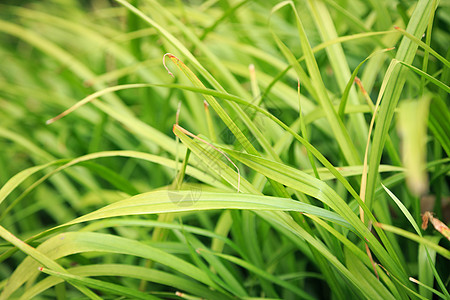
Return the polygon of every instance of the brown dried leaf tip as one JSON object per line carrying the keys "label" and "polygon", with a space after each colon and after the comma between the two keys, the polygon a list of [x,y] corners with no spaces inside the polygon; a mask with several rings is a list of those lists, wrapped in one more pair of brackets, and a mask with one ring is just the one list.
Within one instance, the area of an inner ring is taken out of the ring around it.
{"label": "brown dried leaf tip", "polygon": [[443,235],[449,240],[450,240],[450,230],[447,225],[438,219],[433,217],[433,215],[431,212],[427,211],[422,215],[422,219],[423,223],[422,224],[422,230],[426,230],[428,226],[428,221],[432,222],[433,227]]}

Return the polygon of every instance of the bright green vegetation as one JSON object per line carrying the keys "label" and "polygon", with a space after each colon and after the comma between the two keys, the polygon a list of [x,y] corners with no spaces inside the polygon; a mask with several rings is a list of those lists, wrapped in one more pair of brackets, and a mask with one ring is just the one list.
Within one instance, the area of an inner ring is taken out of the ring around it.
{"label": "bright green vegetation", "polygon": [[[230,0],[192,1],[121,0],[63,1],[3,1],[0,8],[0,299],[414,299],[449,298],[450,242],[443,227],[422,229],[421,213],[432,211],[435,221],[449,222],[450,118],[448,97],[449,87],[450,2],[441,0],[395,1],[300,0],[293,2]],[[68,109],[62,118],[51,119]]]}

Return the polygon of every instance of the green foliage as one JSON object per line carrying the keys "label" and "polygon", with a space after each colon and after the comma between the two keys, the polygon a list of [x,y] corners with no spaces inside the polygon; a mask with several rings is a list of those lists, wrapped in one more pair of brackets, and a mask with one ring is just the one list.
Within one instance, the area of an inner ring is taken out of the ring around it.
{"label": "green foliage", "polygon": [[[411,299],[449,298],[450,243],[448,239],[450,150],[449,75],[449,6],[447,1],[314,1],[185,1],[127,0],[5,2],[0,5],[0,186],[0,299],[319,299]],[[420,227],[424,211],[433,212],[432,225]]]}

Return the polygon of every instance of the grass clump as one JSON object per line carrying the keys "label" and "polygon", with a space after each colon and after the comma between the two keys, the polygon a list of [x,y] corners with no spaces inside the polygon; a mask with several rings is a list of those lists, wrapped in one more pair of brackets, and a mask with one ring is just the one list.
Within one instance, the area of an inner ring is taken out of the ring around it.
{"label": "grass clump", "polygon": [[321,298],[416,299],[449,298],[449,190],[448,185],[450,137],[448,101],[449,83],[448,4],[430,0],[392,2],[340,1],[189,1],[97,1],[4,2],[1,6],[0,133],[0,238],[0,299],[260,299],[317,299]]}

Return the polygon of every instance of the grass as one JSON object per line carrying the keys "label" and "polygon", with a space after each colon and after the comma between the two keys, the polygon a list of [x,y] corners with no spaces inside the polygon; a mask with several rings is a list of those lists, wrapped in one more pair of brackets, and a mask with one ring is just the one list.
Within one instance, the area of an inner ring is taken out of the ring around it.
{"label": "grass", "polygon": [[448,107],[450,6],[447,1],[301,1],[155,1],[99,1],[3,2],[0,11],[0,148],[0,299],[422,299],[450,299],[449,195],[450,114]]}

